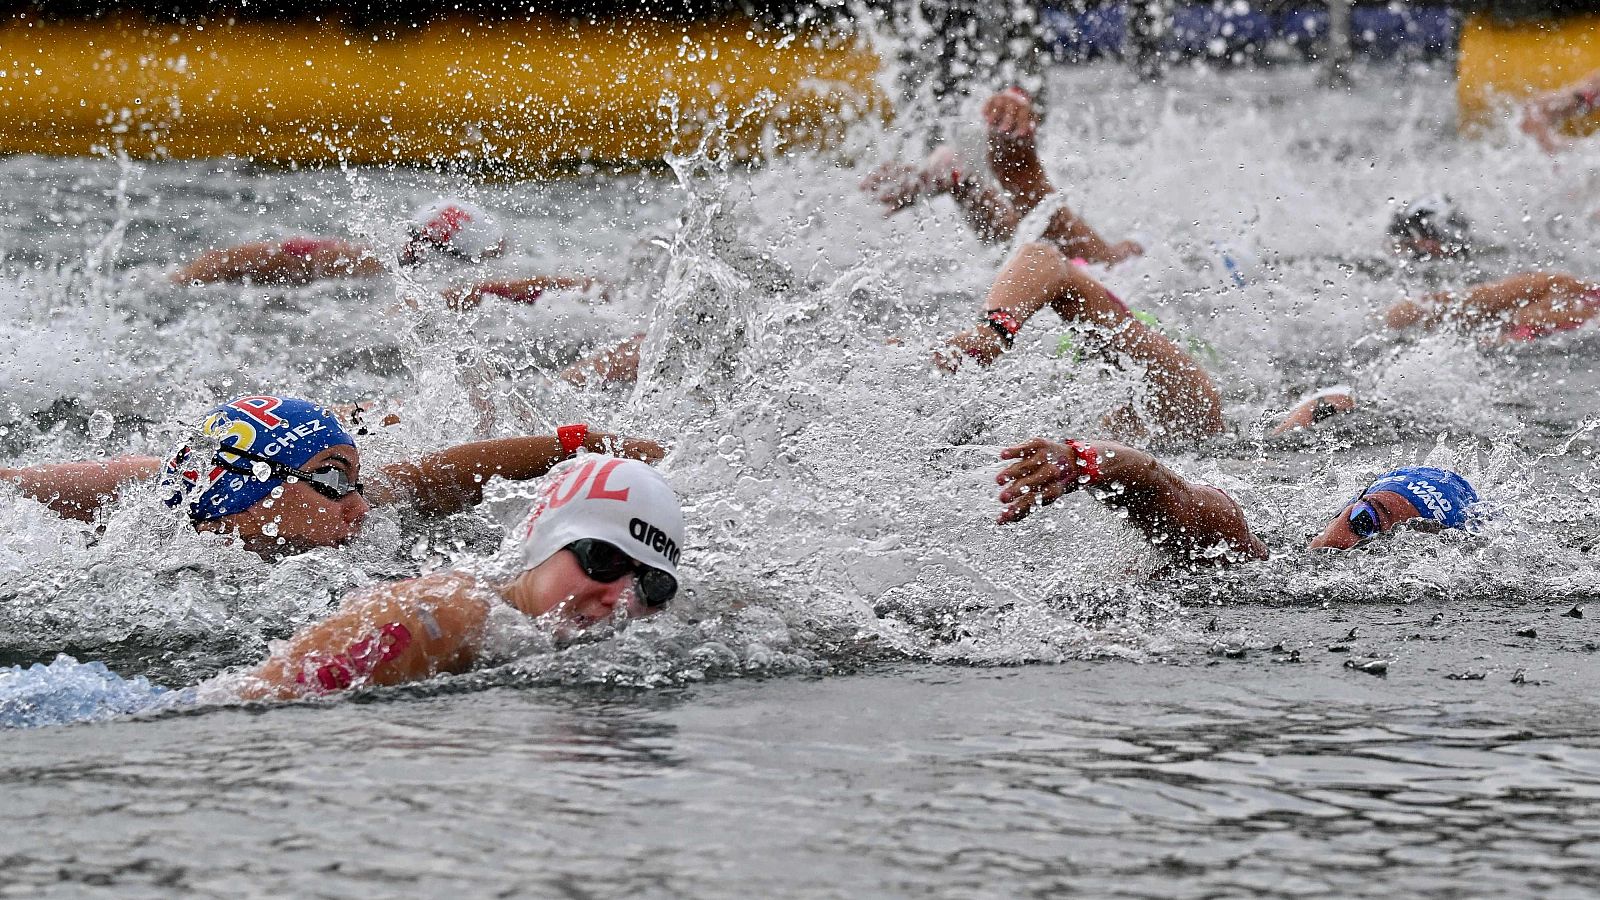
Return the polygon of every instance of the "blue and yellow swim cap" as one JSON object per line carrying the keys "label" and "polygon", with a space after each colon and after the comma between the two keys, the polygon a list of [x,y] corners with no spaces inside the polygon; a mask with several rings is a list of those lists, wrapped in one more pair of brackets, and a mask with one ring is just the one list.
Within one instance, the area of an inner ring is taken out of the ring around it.
{"label": "blue and yellow swim cap", "polygon": [[1469,521],[1469,510],[1480,500],[1477,492],[1465,478],[1455,472],[1427,466],[1409,466],[1393,470],[1380,476],[1363,492],[1363,496],[1382,491],[1396,493],[1408,500],[1424,518],[1428,518],[1448,528],[1465,528]]}
{"label": "blue and yellow swim cap", "polygon": [[255,474],[252,461],[226,452],[226,447],[235,447],[283,465],[300,468],[325,449],[342,445],[355,446],[355,442],[328,409],[305,400],[279,396],[244,396],[217,406],[207,413],[200,427],[206,441],[222,445],[209,455],[184,446],[167,466],[164,479],[179,489],[166,503],[176,507],[201,484],[210,485],[188,505],[191,519],[199,523],[247,510],[268,496],[283,480],[274,473],[264,480]]}

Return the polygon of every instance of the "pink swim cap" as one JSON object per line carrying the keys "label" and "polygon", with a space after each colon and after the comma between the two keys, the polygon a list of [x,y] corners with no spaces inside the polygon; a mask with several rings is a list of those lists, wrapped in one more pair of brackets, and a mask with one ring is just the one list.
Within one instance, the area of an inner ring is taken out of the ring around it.
{"label": "pink swim cap", "polygon": [[464,200],[445,198],[417,210],[411,218],[410,228],[413,244],[424,241],[452,253],[473,261],[501,255],[506,251],[509,242],[504,229],[482,208]]}

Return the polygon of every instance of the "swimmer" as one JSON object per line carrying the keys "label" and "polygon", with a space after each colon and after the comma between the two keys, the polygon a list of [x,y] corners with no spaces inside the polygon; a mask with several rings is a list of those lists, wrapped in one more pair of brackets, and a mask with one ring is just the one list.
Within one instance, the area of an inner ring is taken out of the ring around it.
{"label": "swimmer", "polygon": [[517,614],[550,623],[559,635],[571,635],[602,623],[618,623],[658,613],[678,593],[678,563],[685,542],[681,503],[661,475],[644,463],[592,454],[557,466],[524,521],[509,533],[496,560],[510,563],[508,572],[448,570],[351,594],[334,614],[275,647],[270,657],[250,672],[217,679],[241,699],[292,699],[365,686],[394,685],[467,670],[492,659],[487,645],[497,617]]}
{"label": "swimmer", "polygon": [[1145,409],[1157,418],[1146,423],[1127,407],[1113,413],[1108,424],[1119,433],[1145,438],[1155,436],[1195,439],[1220,433],[1224,428],[1219,391],[1201,366],[1178,344],[1138,318],[1120,299],[1062,253],[1055,243],[1037,242],[1023,245],[1000,271],[985,301],[981,323],[951,337],[935,355],[935,364],[947,371],[955,371],[967,358],[987,367],[1011,347],[1018,333],[1034,314],[1048,307],[1078,331],[1086,349],[1113,360],[1123,359],[1143,368],[1150,397]]}
{"label": "swimmer", "polygon": [[1397,255],[1426,260],[1467,256],[1472,252],[1471,221],[1447,195],[1431,195],[1409,203],[1393,214],[1387,229],[1391,248]]}
{"label": "swimmer", "polygon": [[[208,251],[173,274],[171,280],[178,284],[243,283],[302,285],[327,278],[374,277],[388,273],[393,268],[374,247],[340,238],[303,236]],[[395,259],[403,268],[418,265],[434,252],[476,264],[505,254],[510,244],[505,230],[480,206],[458,199],[442,199],[416,211],[410,219],[407,240]],[[486,281],[445,291],[446,306],[459,310],[470,309],[489,297],[531,304],[546,290],[588,290],[604,282],[583,276],[538,276],[523,279]]]}
{"label": "swimmer", "polygon": [[1061,201],[1040,160],[1037,149],[1038,115],[1028,94],[1013,86],[986,99],[981,112],[987,135],[987,167],[999,184],[991,184],[978,172],[966,171],[950,146],[938,147],[919,168],[890,161],[864,177],[860,187],[885,206],[890,214],[906,208],[921,198],[947,194],[957,203],[971,229],[986,243],[1000,243],[1012,240],[1025,219],[1051,197],[1053,210],[1038,237],[1059,247],[1067,256],[1110,265],[1144,253],[1142,247],[1131,239],[1111,244]]}
{"label": "swimmer", "polygon": [[1527,272],[1475,287],[1463,293],[1444,292],[1396,302],[1384,312],[1385,325],[1393,330],[1450,328],[1464,332],[1487,334],[1494,343],[1524,342],[1578,328],[1600,313],[1600,284],[1587,282],[1565,273]]}
{"label": "swimmer", "polygon": [[1523,106],[1519,128],[1532,138],[1546,153],[1554,154],[1565,148],[1569,142],[1559,137],[1556,131],[1570,121],[1585,117],[1600,109],[1600,68],[1574,82],[1549,92],[1535,96]]}
{"label": "swimmer", "polygon": [[[1085,489],[1094,500],[1119,512],[1153,544],[1170,550],[1190,566],[1214,566],[1268,558],[1267,545],[1250,530],[1240,506],[1220,489],[1188,481],[1142,450],[1107,441],[1057,441],[1035,438],[1000,452],[1002,460],[1015,460],[997,476],[1003,510],[997,522],[1005,524],[1023,519],[1040,506],[1051,504],[1069,492]],[[1346,549],[1403,525],[1423,530],[1466,529],[1479,496],[1466,479],[1456,473],[1426,466],[1410,466],[1383,473],[1342,507],[1308,545],[1308,549]]]}
{"label": "swimmer", "polygon": [[370,506],[407,506],[428,517],[449,516],[481,501],[483,486],[491,476],[520,481],[539,477],[580,450],[612,452],[652,463],[665,453],[655,442],[592,431],[585,425],[564,426],[555,435],[503,438],[463,444],[383,467],[364,482],[357,443],[327,408],[297,398],[247,395],[209,410],[194,440],[171,459],[133,458],[0,469],[0,479],[65,517],[92,522],[102,508],[116,501],[127,484],[159,478],[173,489],[168,505],[184,505],[196,530],[225,534],[249,551],[271,560],[316,548],[342,545],[358,536]]}

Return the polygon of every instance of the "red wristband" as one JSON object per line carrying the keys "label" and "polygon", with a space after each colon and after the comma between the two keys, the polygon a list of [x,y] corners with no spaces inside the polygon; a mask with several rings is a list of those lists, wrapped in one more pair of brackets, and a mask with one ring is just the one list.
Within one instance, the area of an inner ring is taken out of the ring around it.
{"label": "red wristband", "polygon": [[1069,440],[1065,444],[1074,451],[1075,459],[1075,469],[1080,470],[1082,475],[1087,476],[1088,481],[1083,484],[1092,484],[1100,479],[1102,473],[1100,462],[1099,451],[1092,445],[1081,443],[1075,440]]}
{"label": "red wristband", "polygon": [[557,436],[561,446],[568,454],[573,454],[583,447],[588,437],[588,424],[579,423],[557,427]]}

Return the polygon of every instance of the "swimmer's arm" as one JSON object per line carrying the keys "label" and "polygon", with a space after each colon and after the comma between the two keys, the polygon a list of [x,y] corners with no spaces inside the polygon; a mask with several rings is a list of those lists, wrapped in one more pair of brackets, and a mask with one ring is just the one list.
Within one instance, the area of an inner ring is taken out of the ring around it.
{"label": "swimmer's arm", "polygon": [[535,303],[546,290],[588,290],[598,285],[608,289],[610,284],[599,279],[583,276],[536,276],[523,279],[483,281],[470,286],[449,289],[443,293],[448,308],[455,310],[467,310],[475,307],[488,297],[494,297],[513,302],[529,304]]}
{"label": "swimmer's arm", "polygon": [[951,148],[942,147],[935,150],[920,167],[887,162],[862,180],[861,187],[885,206],[887,214],[897,213],[923,198],[948,193],[961,211],[964,220],[984,243],[999,243],[1011,239],[1026,210],[1019,210],[1005,191],[975,173],[961,172]]}
{"label": "swimmer's arm", "polygon": [[112,460],[44,465],[12,469],[0,469],[0,479],[17,485],[24,496],[43,504],[64,517],[93,522],[95,513],[102,507],[116,501],[124,484],[152,478],[162,470],[163,462],[157,458],[129,457]]}
{"label": "swimmer's arm", "polygon": [[1078,257],[1088,261],[1112,265],[1143,253],[1145,248],[1132,240],[1113,243],[1107,241],[1083,219],[1063,204],[1051,218],[1042,238],[1053,243],[1068,257]]}
{"label": "swimmer's arm", "polygon": [[1270,436],[1277,437],[1292,431],[1312,428],[1318,423],[1336,415],[1353,412],[1357,406],[1354,397],[1349,391],[1330,389],[1320,391],[1297,404],[1285,417],[1283,421],[1270,432]]}
{"label": "swimmer's arm", "polygon": [[384,686],[422,680],[441,673],[464,671],[472,665],[481,643],[491,603],[471,577],[457,572],[446,572],[384,585],[352,597],[327,619],[307,627],[276,648],[270,657],[241,678],[232,690],[242,699],[290,699],[366,685]]}
{"label": "swimmer's arm", "polygon": [[1591,287],[1567,273],[1526,272],[1473,287],[1463,295],[1444,293],[1431,294],[1417,300],[1403,300],[1391,306],[1385,313],[1385,324],[1393,330],[1411,327],[1434,328],[1447,323],[1467,328],[1472,328],[1498,321],[1507,322],[1519,317],[1543,323],[1543,314],[1557,300],[1576,298]]}
{"label": "swimmer's arm", "polygon": [[[1024,244],[1001,269],[985,301],[985,314],[1005,312],[1019,328],[1044,307],[1052,307],[1063,320],[1097,326],[1107,336],[1105,350],[1123,355],[1143,366],[1152,401],[1146,407],[1157,416],[1156,422],[1134,422],[1129,416],[1130,432],[1157,430],[1176,437],[1195,438],[1219,433],[1225,429],[1219,391],[1199,363],[1173,341],[1136,319],[1119,299],[1082,268],[1070,263],[1059,248],[1046,240]],[[1007,344],[996,329],[986,322],[953,336],[934,357],[935,365],[954,371],[964,357],[972,357],[985,366],[1005,352]]]}
{"label": "swimmer's arm", "polygon": [[380,274],[386,269],[367,246],[339,239],[319,239],[314,249],[306,255],[285,253],[281,242],[257,242],[206,252],[193,262],[179,269],[171,279],[181,284],[252,281],[279,284],[303,284],[325,277],[352,276],[364,277]]}
{"label": "swimmer's arm", "polygon": [[1241,559],[1265,559],[1268,553],[1264,543],[1250,531],[1241,509],[1220,489],[1188,482],[1147,453],[1125,445],[1107,441],[1080,442],[1078,447],[1037,438],[1001,452],[1001,458],[1018,460],[997,475],[997,482],[1005,486],[999,497],[1006,506],[998,521],[1003,524],[1024,518],[1037,506],[1049,504],[1080,487],[1079,478],[1091,474],[1084,454],[1093,454],[1100,470],[1091,485],[1091,495],[1100,503],[1126,512],[1128,522],[1141,531],[1152,544],[1177,552],[1189,559],[1225,562]]}
{"label": "swimmer's arm", "polygon": [[637,334],[632,337],[612,347],[599,351],[579,360],[560,373],[561,378],[578,387],[585,387],[592,381],[600,385],[617,384],[637,381],[644,335]]}
{"label": "swimmer's arm", "polygon": [[[406,501],[428,516],[446,516],[481,502],[483,486],[493,475],[515,481],[534,479],[573,455],[563,448],[557,436],[530,436],[481,441],[455,446],[416,460],[382,467],[385,483],[376,485],[367,494],[374,506]],[[610,453],[654,463],[666,453],[656,442],[590,430],[582,447],[594,453]]]}
{"label": "swimmer's arm", "polygon": [[965,222],[983,243],[998,244],[1011,240],[1025,215],[1000,188],[984,179],[972,176],[958,177],[952,180],[949,193],[961,211]]}

